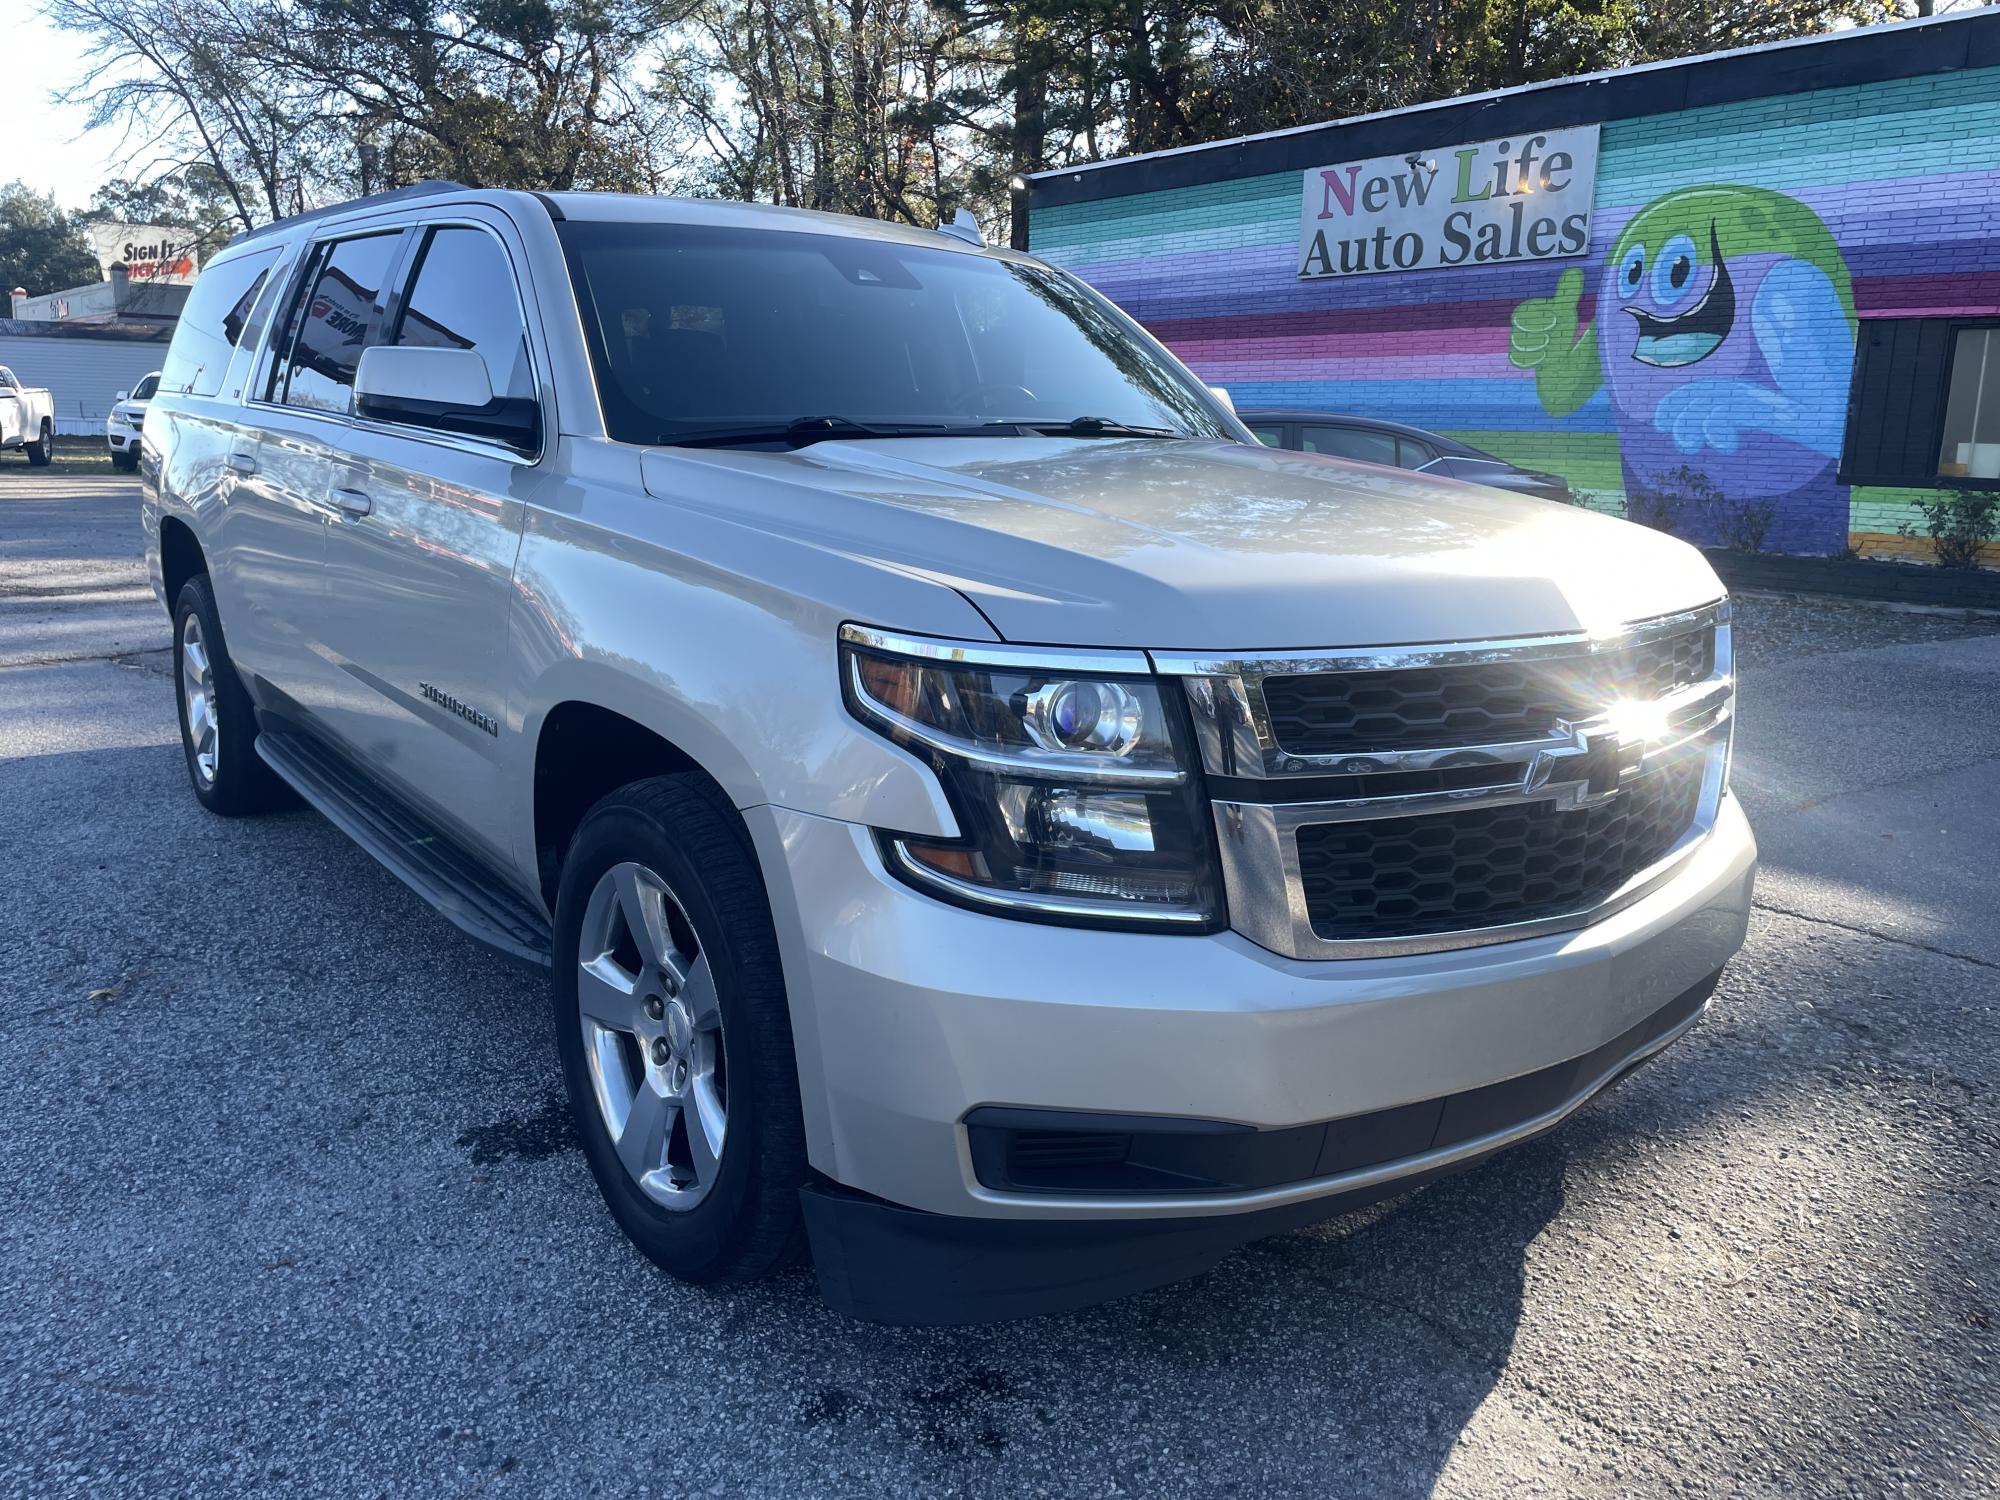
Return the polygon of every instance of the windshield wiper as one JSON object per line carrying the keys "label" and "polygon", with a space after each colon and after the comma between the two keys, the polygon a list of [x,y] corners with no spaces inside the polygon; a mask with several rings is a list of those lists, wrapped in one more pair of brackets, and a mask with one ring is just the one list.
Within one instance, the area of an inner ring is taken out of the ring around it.
{"label": "windshield wiper", "polygon": [[994,428],[1013,427],[1044,435],[1087,437],[1136,437],[1180,439],[1188,435],[1173,428],[1129,424],[1102,417],[1086,415],[1059,422],[1033,419],[992,423],[987,425]]}
{"label": "windshield wiper", "polygon": [[825,440],[986,435],[981,427],[938,423],[867,424],[833,414],[796,419],[787,423],[683,434],[664,433],[655,441],[662,446],[699,447],[745,447],[763,444],[781,444],[795,449]]}
{"label": "windshield wiper", "polygon": [[655,441],[660,446],[729,448],[773,445],[796,449],[826,440],[1023,435],[1180,439],[1187,435],[1172,428],[1131,425],[1096,416],[1081,416],[1065,421],[1026,419],[963,424],[937,423],[866,423],[836,415],[823,415],[764,425],[678,434],[664,432]]}

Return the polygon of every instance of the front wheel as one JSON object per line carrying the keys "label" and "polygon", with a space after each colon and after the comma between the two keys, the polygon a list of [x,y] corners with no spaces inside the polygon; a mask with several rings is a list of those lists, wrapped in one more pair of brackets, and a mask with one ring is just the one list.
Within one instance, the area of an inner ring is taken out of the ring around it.
{"label": "front wheel", "polygon": [[763,884],[740,817],[713,784],[695,774],[637,782],[609,796],[586,815],[564,864],[557,903],[554,1016],[571,1113],[595,1179],[616,1220],[643,1253],[672,1275],[691,1282],[748,1281],[795,1261],[804,1245],[799,1199],[806,1161],[788,1004]]}
{"label": "front wheel", "polygon": [[137,450],[111,450],[110,460],[114,470],[128,473],[135,472],[138,466]]}

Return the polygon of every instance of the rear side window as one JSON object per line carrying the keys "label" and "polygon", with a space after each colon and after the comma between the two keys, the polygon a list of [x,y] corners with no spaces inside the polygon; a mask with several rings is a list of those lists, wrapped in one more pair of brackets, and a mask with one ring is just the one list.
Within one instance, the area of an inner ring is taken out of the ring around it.
{"label": "rear side window", "polygon": [[513,269],[504,249],[492,235],[474,228],[444,227],[431,231],[392,340],[395,345],[475,350],[485,357],[495,396],[502,399],[533,398],[535,387]]}
{"label": "rear side window", "polygon": [[1489,481],[1506,471],[1506,465],[1496,460],[1479,459],[1456,456],[1450,456],[1441,461],[1440,467],[1453,477],[1474,482]]}
{"label": "rear side window", "polygon": [[351,411],[354,372],[378,315],[382,292],[402,241],[400,231],[331,243],[316,251],[301,297],[286,324],[290,345],[272,372],[271,397],[287,405],[344,415]]}
{"label": "rear side window", "polygon": [[1400,436],[1397,440],[1398,462],[1401,467],[1416,469],[1430,463],[1437,455],[1434,450],[1426,444]]}
{"label": "rear side window", "polygon": [[205,396],[218,393],[235,349],[244,337],[249,315],[281,250],[276,247],[244,254],[210,266],[199,275],[180,316],[157,384],[167,390]]}
{"label": "rear side window", "polygon": [[1336,456],[1388,466],[1397,466],[1397,444],[1394,435],[1358,428],[1308,425],[1301,429],[1303,451]]}

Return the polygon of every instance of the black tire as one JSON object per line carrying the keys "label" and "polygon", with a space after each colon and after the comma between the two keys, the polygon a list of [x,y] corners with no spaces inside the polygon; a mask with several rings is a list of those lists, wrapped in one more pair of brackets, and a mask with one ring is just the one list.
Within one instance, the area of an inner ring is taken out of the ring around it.
{"label": "black tire", "polygon": [[[688,773],[636,782],[604,798],[583,819],[563,865],[556,908],[553,1001],[554,1022],[572,1118],[599,1190],[623,1231],[650,1260],[678,1279],[696,1283],[752,1281],[797,1262],[805,1246],[799,1192],[808,1170],[788,1003],[768,901],[746,828],[725,795],[703,775]],[[714,977],[727,1079],[727,1132],[712,1185],[692,1208],[669,1209],[647,1194],[619,1159],[611,1130],[598,1104],[585,1054],[579,999],[579,946],[587,905],[601,880],[625,863],[636,863],[661,878],[687,921]]]}
{"label": "black tire", "polygon": [[137,451],[129,450],[123,451],[113,450],[110,456],[112,467],[116,470],[127,473],[136,472],[138,465]]}
{"label": "black tire", "polygon": [[[229,658],[210,583],[206,575],[198,574],[183,584],[173,612],[174,641],[173,654],[175,695],[185,759],[195,795],[206,809],[221,816],[246,816],[292,806],[296,797],[255,752],[256,724],[253,706]],[[217,753],[212,773],[207,775],[198,760],[196,739],[190,722],[189,659],[187,648],[187,621],[195,619],[213,687]]]}
{"label": "black tire", "polygon": [[50,424],[45,421],[41,426],[38,440],[23,445],[30,466],[48,466],[52,460],[52,430]]}

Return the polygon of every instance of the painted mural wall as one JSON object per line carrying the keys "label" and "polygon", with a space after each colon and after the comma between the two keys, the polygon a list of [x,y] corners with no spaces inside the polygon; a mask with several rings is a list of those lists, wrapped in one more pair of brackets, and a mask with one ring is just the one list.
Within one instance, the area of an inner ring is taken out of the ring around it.
{"label": "painted mural wall", "polygon": [[1916,520],[1911,491],[1842,486],[1835,482],[1859,319],[2000,314],[2000,70],[1976,70],[1738,103],[1603,125],[1587,256],[1307,281],[1295,275],[1301,187],[1297,171],[1034,210],[1031,250],[1084,276],[1143,322],[1206,380],[1228,387],[1239,406],[1293,405],[1393,418],[1448,433],[1523,465],[1560,472],[1592,506],[1670,523],[1700,541],[1730,541],[1730,528],[1759,530],[1769,550],[1927,556],[1930,543],[1898,534]]}

